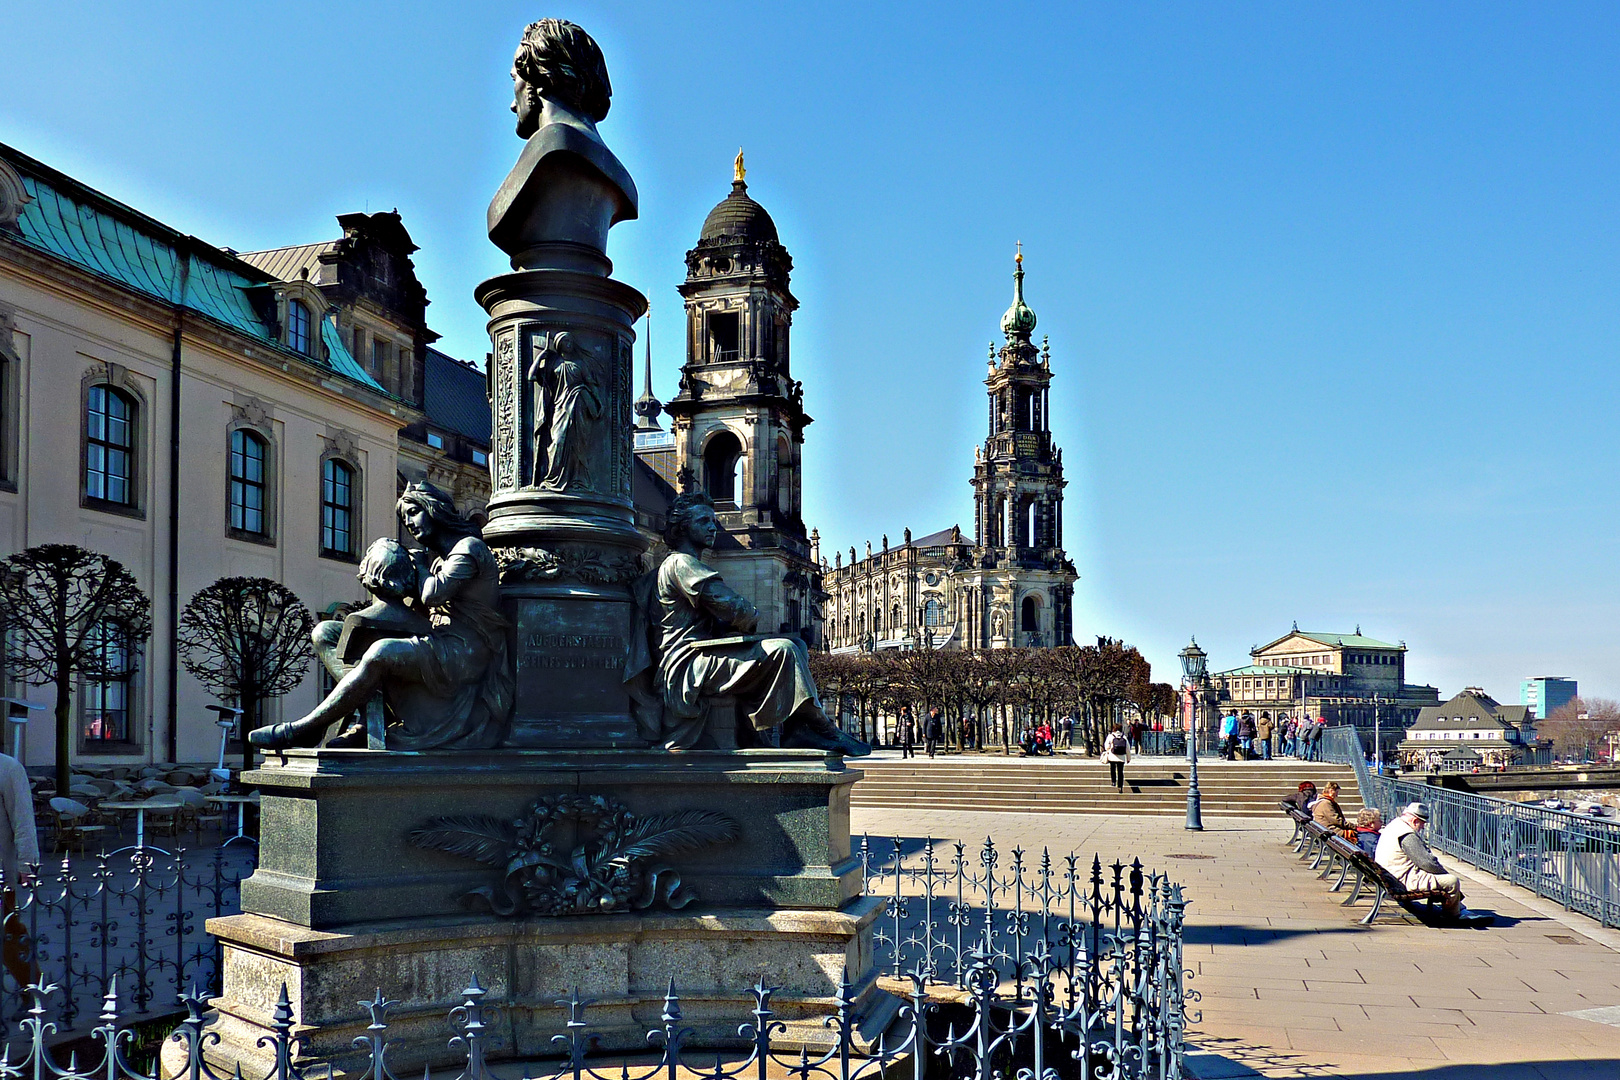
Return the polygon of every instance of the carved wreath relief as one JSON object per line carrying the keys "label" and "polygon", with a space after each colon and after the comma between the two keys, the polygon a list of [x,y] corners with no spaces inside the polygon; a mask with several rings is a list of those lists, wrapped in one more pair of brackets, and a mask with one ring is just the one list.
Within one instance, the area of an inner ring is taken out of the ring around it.
{"label": "carved wreath relief", "polygon": [[552,549],[533,547],[501,547],[492,551],[500,570],[501,584],[534,583],[570,577],[587,584],[600,585],[621,584],[632,580],[641,572],[640,561],[630,552],[608,550],[588,545],[564,544]]}
{"label": "carved wreath relief", "polygon": [[540,797],[521,818],[505,819],[490,816],[458,815],[435,818],[409,834],[412,845],[470,858],[501,871],[495,883],[471,891],[463,899],[503,916],[592,914],[644,909],[658,903],[678,911],[696,899],[696,894],[661,857],[695,850],[736,839],[739,827],[732,818],[714,811],[693,810],[661,815],[637,816],[616,800],[597,795],[558,794]]}

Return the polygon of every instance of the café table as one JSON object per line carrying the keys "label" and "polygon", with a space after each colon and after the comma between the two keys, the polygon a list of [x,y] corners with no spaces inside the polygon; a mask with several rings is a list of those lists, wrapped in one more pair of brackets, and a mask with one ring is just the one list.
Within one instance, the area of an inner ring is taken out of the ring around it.
{"label": "caf\u00e9 table", "polygon": [[238,794],[219,793],[206,795],[207,801],[224,806],[237,805],[238,829],[237,834],[223,841],[222,848],[238,840],[256,844],[257,840],[245,833],[245,811],[247,804],[258,805],[260,797],[256,794]]}
{"label": "caf\u00e9 table", "polygon": [[168,850],[144,844],[144,817],[147,810],[179,810],[185,806],[184,802],[174,795],[156,795],[145,799],[106,800],[100,803],[98,808],[123,813],[134,812],[137,817],[136,844],[117,849],[109,854],[116,854],[126,851],[155,851],[165,855],[170,854]]}

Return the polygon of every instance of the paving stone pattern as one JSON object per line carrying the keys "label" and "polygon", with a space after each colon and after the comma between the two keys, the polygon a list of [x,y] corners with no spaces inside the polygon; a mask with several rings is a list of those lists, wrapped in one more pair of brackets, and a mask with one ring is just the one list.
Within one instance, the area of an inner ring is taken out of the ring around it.
{"label": "paving stone pattern", "polygon": [[1188,833],[1179,821],[1155,816],[954,812],[855,808],[854,832],[978,841],[989,835],[1002,846],[1099,853],[1105,862],[1137,856],[1185,885],[1190,902],[1184,959],[1203,1000],[1194,1003],[1189,1072],[1198,1077],[1420,1077],[1426,1080],[1620,1080],[1620,934],[1447,859],[1464,877],[1469,906],[1498,916],[1490,929],[1440,929],[1424,926],[1390,903],[1374,927],[1356,925],[1368,902],[1347,908],[1286,846],[1291,830],[1284,819],[1209,818],[1204,833]]}

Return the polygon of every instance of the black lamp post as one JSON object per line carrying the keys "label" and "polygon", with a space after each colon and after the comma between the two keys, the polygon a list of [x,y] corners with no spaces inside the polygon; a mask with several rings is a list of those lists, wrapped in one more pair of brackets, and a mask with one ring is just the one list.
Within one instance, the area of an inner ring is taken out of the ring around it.
{"label": "black lamp post", "polygon": [[1183,669],[1182,683],[1184,706],[1188,714],[1188,753],[1190,769],[1185,828],[1192,831],[1202,831],[1201,810],[1201,797],[1198,776],[1197,739],[1201,692],[1207,680],[1207,654],[1193,641],[1179,653]]}

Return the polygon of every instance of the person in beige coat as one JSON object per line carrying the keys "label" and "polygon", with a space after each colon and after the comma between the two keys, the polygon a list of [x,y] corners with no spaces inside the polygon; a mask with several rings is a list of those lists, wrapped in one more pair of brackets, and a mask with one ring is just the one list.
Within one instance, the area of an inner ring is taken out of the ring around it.
{"label": "person in beige coat", "polygon": [[37,974],[31,961],[25,926],[16,912],[16,889],[29,867],[36,867],[40,861],[31,790],[24,767],[16,758],[0,753],[0,869],[3,873],[3,892],[0,896],[0,907],[3,911],[3,923],[0,927],[0,959],[20,987],[37,980]]}

